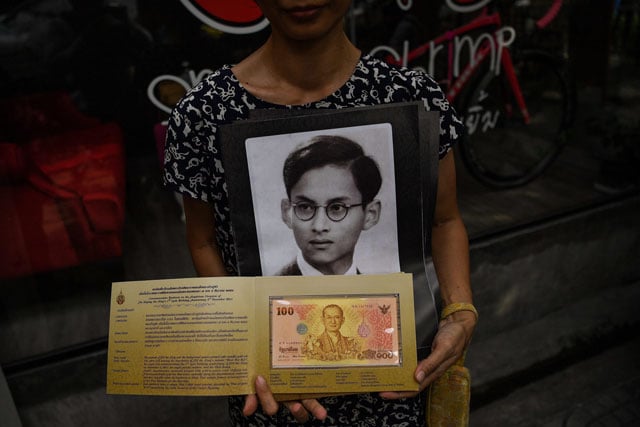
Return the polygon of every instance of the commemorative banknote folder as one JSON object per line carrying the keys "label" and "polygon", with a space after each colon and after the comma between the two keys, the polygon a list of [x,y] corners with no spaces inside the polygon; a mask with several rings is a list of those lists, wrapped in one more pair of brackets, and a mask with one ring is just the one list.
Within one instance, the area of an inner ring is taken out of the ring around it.
{"label": "commemorative banknote folder", "polygon": [[302,396],[384,391],[416,391],[418,387],[413,375],[417,362],[412,276],[403,272],[379,275],[259,277],[226,277],[117,282],[112,284],[107,373],[107,394],[206,396],[243,395],[253,393],[256,375],[264,375],[274,393],[284,400]]}

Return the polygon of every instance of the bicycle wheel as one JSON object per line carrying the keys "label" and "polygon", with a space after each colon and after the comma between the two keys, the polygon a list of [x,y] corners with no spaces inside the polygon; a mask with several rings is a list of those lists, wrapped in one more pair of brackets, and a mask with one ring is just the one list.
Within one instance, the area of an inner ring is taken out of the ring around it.
{"label": "bicycle wheel", "polygon": [[490,69],[470,89],[462,109],[463,118],[468,132],[460,145],[461,155],[466,167],[473,176],[486,185],[498,188],[508,188],[523,185],[538,177],[552,162],[559,153],[565,143],[571,115],[570,96],[561,65],[554,57],[542,52],[527,52],[513,59],[514,68],[530,117],[527,124],[515,100],[514,94],[503,72],[497,76]]}

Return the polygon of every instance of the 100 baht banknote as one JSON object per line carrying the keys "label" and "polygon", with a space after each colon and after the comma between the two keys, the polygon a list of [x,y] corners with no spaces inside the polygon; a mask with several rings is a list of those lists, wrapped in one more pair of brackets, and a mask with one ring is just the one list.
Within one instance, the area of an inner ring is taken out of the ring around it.
{"label": "100 baht banknote", "polygon": [[386,295],[364,296],[359,295],[343,297],[270,297],[271,364],[273,368],[325,366],[399,366],[402,362],[399,316],[399,303],[397,295]]}

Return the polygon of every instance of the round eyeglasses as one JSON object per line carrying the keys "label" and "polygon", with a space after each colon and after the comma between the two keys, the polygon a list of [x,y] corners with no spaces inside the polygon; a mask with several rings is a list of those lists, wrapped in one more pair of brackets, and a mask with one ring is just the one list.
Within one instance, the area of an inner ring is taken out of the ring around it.
{"label": "round eyeglasses", "polygon": [[297,203],[292,203],[293,211],[297,218],[303,221],[309,221],[315,217],[318,208],[324,208],[327,217],[334,222],[342,221],[347,215],[351,207],[361,206],[365,203],[353,204],[349,205],[341,202],[333,202],[326,205],[317,205],[307,202],[299,202]]}

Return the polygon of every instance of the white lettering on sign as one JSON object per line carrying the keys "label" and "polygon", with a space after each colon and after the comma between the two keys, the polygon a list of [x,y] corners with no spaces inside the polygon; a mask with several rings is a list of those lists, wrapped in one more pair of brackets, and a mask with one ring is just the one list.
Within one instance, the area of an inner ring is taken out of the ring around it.
{"label": "white lettering on sign", "polygon": [[483,133],[495,128],[500,117],[500,110],[493,111],[485,110],[483,106],[479,104],[489,95],[485,91],[481,91],[478,97],[477,104],[468,108],[465,118],[465,125],[467,129],[468,135],[473,135],[478,130]]}
{"label": "white lettering on sign", "polygon": [[491,0],[446,0],[447,6],[452,10],[456,12],[463,13],[473,12],[478,10],[487,5]]}
{"label": "white lettering on sign", "polygon": [[[430,75],[434,76],[436,62],[438,58],[438,54],[444,49],[445,45],[450,46],[453,42],[453,78],[459,77],[461,64],[470,64],[472,67],[476,65],[476,61],[486,55],[479,56],[478,53],[484,46],[488,46],[491,55],[490,62],[490,69],[498,75],[500,72],[500,65],[503,49],[507,48],[512,45],[516,37],[515,29],[509,26],[505,26],[496,30],[493,34],[487,33],[482,33],[474,39],[470,36],[466,35],[461,37],[457,36],[452,40],[436,45],[432,40],[429,44],[428,55],[428,65],[427,70]],[[388,53],[403,66],[407,66],[408,62],[409,48],[409,42],[405,40],[402,54],[398,53],[396,50],[389,46],[383,45],[373,48],[370,52],[371,56],[381,52]],[[469,57],[468,61],[460,61],[466,46]]]}
{"label": "white lettering on sign", "polygon": [[413,4],[413,0],[396,0],[397,5],[400,9],[404,11],[408,11],[412,8]]}
{"label": "white lettering on sign", "polygon": [[500,72],[500,65],[503,49],[508,47],[514,42],[516,34],[512,27],[503,27],[495,31],[494,36],[484,32],[474,40],[470,36],[466,35],[462,37],[455,37],[454,42],[454,62],[453,75],[458,76],[460,72],[460,56],[465,46],[468,46],[469,56],[469,63],[472,67],[476,65],[476,59],[477,53],[482,46],[484,41],[489,46],[491,55],[490,68],[498,76]]}

